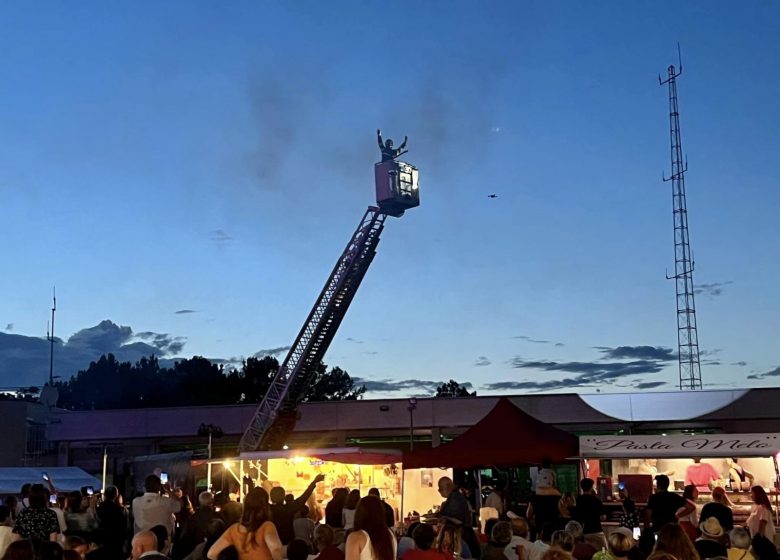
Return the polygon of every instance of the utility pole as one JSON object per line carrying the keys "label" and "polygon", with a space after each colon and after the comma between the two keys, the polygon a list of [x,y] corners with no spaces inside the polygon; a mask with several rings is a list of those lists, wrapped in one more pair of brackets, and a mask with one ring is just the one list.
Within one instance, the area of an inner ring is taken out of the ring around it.
{"label": "utility pole", "polygon": [[47,333],[47,336],[50,343],[50,356],[49,379],[49,386],[53,386],[53,381],[54,377],[53,372],[54,340],[55,342],[54,333],[54,325],[56,306],[56,288],[53,288],[53,305],[51,311],[51,334]]}
{"label": "utility pole", "polygon": [[676,79],[682,74],[682,65],[678,46],[679,69],[672,65],[668,67],[667,79],[663,80],[659,74],[659,85],[668,85],[671,153],[671,176],[663,178],[664,182],[671,182],[673,207],[675,263],[675,271],[673,276],[666,277],[675,281],[676,291],[679,385],[679,390],[701,390],[702,386],[693,281],[694,262],[689,240],[687,204],[685,186],[685,174],[687,170],[687,160],[683,159]]}

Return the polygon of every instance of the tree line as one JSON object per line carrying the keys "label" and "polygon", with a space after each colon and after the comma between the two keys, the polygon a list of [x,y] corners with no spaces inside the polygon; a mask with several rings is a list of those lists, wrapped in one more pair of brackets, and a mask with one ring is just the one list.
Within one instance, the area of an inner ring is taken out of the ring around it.
{"label": "tree line", "polygon": [[[155,356],[145,357],[134,363],[118,361],[113,354],[106,354],[66,381],[54,383],[59,392],[58,407],[75,410],[189,406],[257,403],[264,397],[279,366],[278,360],[270,356],[246,359],[240,368],[225,369],[222,364],[215,364],[203,357],[197,356],[175,362],[172,367],[162,367]],[[310,401],[353,400],[359,398],[366,390],[364,385],[358,386],[346,371],[338,367],[328,368],[325,363],[320,363],[304,400]]]}

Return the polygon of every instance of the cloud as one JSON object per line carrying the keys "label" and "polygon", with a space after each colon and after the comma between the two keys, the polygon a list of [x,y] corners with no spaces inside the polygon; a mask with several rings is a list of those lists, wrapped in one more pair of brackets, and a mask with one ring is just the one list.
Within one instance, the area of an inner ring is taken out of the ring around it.
{"label": "cloud", "polygon": [[6,326],[5,330],[9,331],[13,331],[14,327],[14,323],[8,323]]}
{"label": "cloud", "polygon": [[362,344],[365,342],[354,338],[350,337],[348,337],[344,340],[357,344]]}
{"label": "cloud", "polygon": [[149,331],[136,333],[135,337],[145,340],[150,341],[151,346],[157,350],[156,354],[171,355],[178,354],[183,348],[186,341],[186,337],[179,337],[164,333],[157,333]]}
{"label": "cloud", "polygon": [[743,367],[747,366],[747,362],[745,361],[738,361],[730,364],[733,366],[736,366]]}
{"label": "cloud", "polygon": [[651,389],[667,385],[667,383],[662,381],[657,381],[655,382],[640,382],[633,386],[637,389],[642,390]]}
{"label": "cloud", "polygon": [[275,347],[276,348],[263,349],[256,352],[252,357],[259,358],[270,356],[276,356],[286,352],[290,350],[292,346],[288,345],[287,346]]}
{"label": "cloud", "polygon": [[380,353],[377,351],[364,351],[360,353],[366,355],[377,355]]}
{"label": "cloud", "polygon": [[780,366],[772,370],[763,373],[748,375],[746,379],[760,380],[769,377],[775,377],[780,376]]}
{"label": "cloud", "polygon": [[487,357],[483,356],[479,356],[476,361],[475,360],[474,366],[479,367],[492,365],[490,364],[492,363]]}
{"label": "cloud", "polygon": [[668,361],[673,361],[677,360],[677,354],[671,349],[663,347],[649,346],[619,346],[614,348],[604,347],[596,347],[603,352],[604,359],[620,360],[620,359],[643,360]]}
{"label": "cloud", "polygon": [[120,326],[109,320],[105,320],[93,327],[82,329],[73,334],[66,343],[68,347],[80,349],[85,351],[106,352],[113,352],[118,349],[132,338],[133,332],[131,328],[127,326]]}
{"label": "cloud", "polygon": [[[153,354],[161,358],[175,355],[181,352],[186,342],[186,338],[172,335],[148,331],[136,333],[128,326],[118,325],[109,320],[104,320],[97,325],[77,331],[65,341],[55,338],[54,351],[54,374],[65,381],[79,371],[87,368],[90,362],[105,354],[112,353],[120,361],[136,362],[142,357]],[[17,386],[42,384],[47,376],[50,347],[50,343],[44,338],[4,333],[0,332],[0,379],[3,384]]]}
{"label": "cloud", "polygon": [[225,244],[231,242],[234,238],[222,229],[217,229],[210,232],[210,239],[215,242],[219,245]]}
{"label": "cloud", "polygon": [[182,309],[174,312],[174,314],[180,315],[187,314],[197,313],[197,311],[196,310],[186,309]]}
{"label": "cloud", "polygon": [[[386,379],[374,380],[362,378],[355,378],[355,385],[364,385],[368,391],[373,392],[395,393],[400,392],[412,392],[415,394],[430,394],[435,393],[436,389],[446,381],[424,380],[409,379],[405,380],[396,380]],[[463,388],[472,389],[473,387],[471,383],[466,382],[460,384]]]}
{"label": "cloud", "polygon": [[535,339],[525,335],[517,335],[519,336],[515,336],[512,338],[524,340],[528,342],[539,344],[549,344],[550,342],[549,340]]}
{"label": "cloud", "polygon": [[565,344],[561,342],[557,342],[553,345],[556,347],[564,347],[565,345]]}
{"label": "cloud", "polygon": [[722,288],[727,285],[733,284],[733,281],[727,281],[721,282],[709,283],[694,285],[694,294],[698,295],[703,294],[712,297],[716,297],[722,295]]}

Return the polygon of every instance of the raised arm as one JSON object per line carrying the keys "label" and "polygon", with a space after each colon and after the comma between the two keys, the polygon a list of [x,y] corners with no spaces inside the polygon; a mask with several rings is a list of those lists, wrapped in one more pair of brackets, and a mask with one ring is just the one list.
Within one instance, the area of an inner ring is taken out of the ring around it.
{"label": "raised arm", "polygon": [[315,488],[317,483],[324,481],[325,477],[323,474],[318,474],[313,480],[307,488],[295,501],[299,506],[303,506],[306,502],[313,492]]}
{"label": "raised arm", "polygon": [[379,149],[382,150],[385,148],[383,140],[381,134],[380,129],[377,129],[377,138]]}
{"label": "raised arm", "polygon": [[405,148],[406,144],[407,144],[408,138],[406,135],[404,138],[404,140],[400,146],[399,146],[398,150],[401,151]]}

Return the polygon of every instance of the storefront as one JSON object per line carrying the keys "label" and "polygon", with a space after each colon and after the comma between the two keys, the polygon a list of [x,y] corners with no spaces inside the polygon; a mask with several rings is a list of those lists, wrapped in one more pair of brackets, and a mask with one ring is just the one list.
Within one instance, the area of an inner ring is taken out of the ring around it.
{"label": "storefront", "polygon": [[403,471],[401,461],[401,452],[396,450],[352,448],[330,448],[326,449],[308,449],[245,453],[236,458],[205,461],[193,461],[192,466],[199,489],[212,488],[222,490],[240,498],[250,487],[261,486],[269,490],[277,485],[283,487],[288,495],[300,496],[317,475],[325,475],[325,480],[316,486],[310,506],[319,507],[322,511],[331,499],[336,488],[358,489],[363,496],[372,488],[377,488],[381,496],[395,510],[398,521],[413,511],[425,514],[443,501],[436,490],[439,477],[453,475],[450,469],[414,469]]}
{"label": "storefront", "polygon": [[654,475],[665,474],[670,478],[670,490],[681,492],[686,484],[695,484],[699,490],[699,502],[709,502],[712,488],[723,487],[734,504],[735,520],[747,518],[751,503],[749,488],[755,485],[763,487],[777,506],[779,502],[778,483],[780,475],[776,458],[780,452],[780,434],[763,433],[759,434],[731,434],[636,436],[627,435],[611,436],[580,436],[580,456],[584,475],[595,480],[600,497],[606,502],[618,500],[621,495],[628,495],[640,505],[654,492]]}

